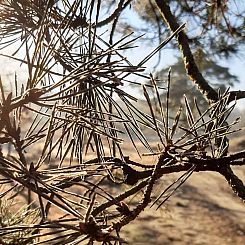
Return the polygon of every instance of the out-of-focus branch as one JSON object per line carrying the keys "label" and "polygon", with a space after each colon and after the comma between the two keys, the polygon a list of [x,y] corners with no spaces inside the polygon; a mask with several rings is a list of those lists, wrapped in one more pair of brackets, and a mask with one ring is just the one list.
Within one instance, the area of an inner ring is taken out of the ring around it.
{"label": "out-of-focus branch", "polygon": [[118,6],[112,14],[107,18],[101,21],[96,24],[96,27],[100,27],[108,24],[116,19],[120,14],[129,4],[132,0],[125,1],[127,2],[125,4],[124,1],[126,0],[120,0],[118,4]]}

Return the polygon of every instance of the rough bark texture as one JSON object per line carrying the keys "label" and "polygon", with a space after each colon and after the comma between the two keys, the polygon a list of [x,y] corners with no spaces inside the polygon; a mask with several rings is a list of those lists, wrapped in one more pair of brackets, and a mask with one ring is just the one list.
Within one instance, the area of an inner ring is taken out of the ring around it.
{"label": "rough bark texture", "polygon": [[[190,78],[197,86],[200,91],[205,95],[207,99],[213,102],[218,100],[218,95],[216,91],[211,87],[202,75],[199,70],[196,64],[192,53],[189,46],[188,39],[188,38],[184,31],[181,31],[177,37],[178,44],[182,54],[185,67],[186,71]],[[179,24],[177,22],[175,17],[172,13],[169,6],[162,0],[156,0],[156,3],[163,18],[165,23],[167,24],[169,28],[172,32],[179,28]]]}

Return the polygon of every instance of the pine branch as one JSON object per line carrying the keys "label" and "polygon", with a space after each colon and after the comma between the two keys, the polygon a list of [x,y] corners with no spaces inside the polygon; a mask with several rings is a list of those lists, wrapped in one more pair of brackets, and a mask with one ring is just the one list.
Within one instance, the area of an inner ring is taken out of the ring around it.
{"label": "pine branch", "polygon": [[[196,84],[200,92],[204,94],[209,101],[214,102],[218,101],[218,95],[216,91],[210,86],[199,70],[197,66],[190,48],[188,40],[188,36],[182,30],[177,37],[178,44],[182,55],[185,66],[186,72],[189,76],[192,81]],[[226,179],[232,187],[232,190],[240,197],[245,201],[245,195],[244,197],[245,188],[243,182],[234,174],[229,166],[224,166],[221,171]],[[163,18],[165,22],[168,26],[173,33],[179,26],[179,25],[169,6],[167,5],[165,1],[157,0],[155,1]],[[236,96],[236,93],[231,93],[230,101],[234,100]],[[238,96],[244,97],[244,93],[237,93]]]}
{"label": "pine branch", "polygon": [[[218,99],[218,95],[216,91],[212,88],[200,72],[197,66],[190,48],[189,45],[188,36],[182,30],[177,37],[178,44],[183,57],[183,59],[185,66],[186,71],[190,78],[197,86],[200,91],[205,95],[207,99],[215,103]],[[167,5],[165,1],[160,0],[156,0],[156,3],[163,18],[166,24],[168,25],[169,29],[173,32],[177,29],[178,29],[180,25],[178,23],[175,16],[172,13],[169,6]]]}

